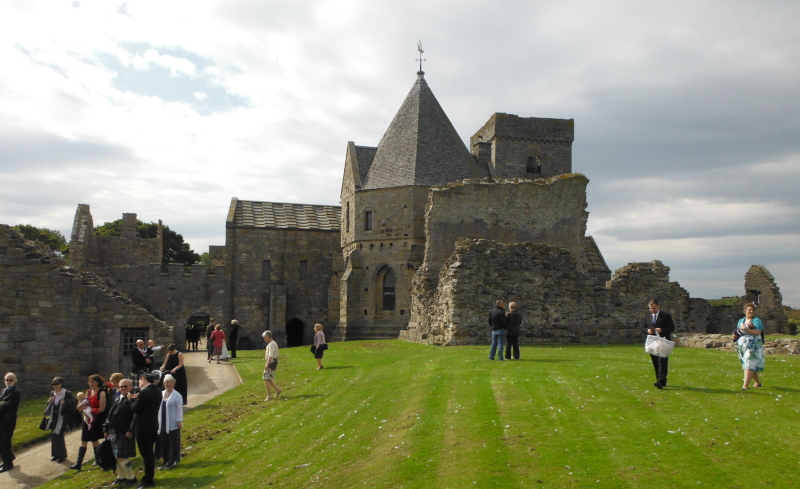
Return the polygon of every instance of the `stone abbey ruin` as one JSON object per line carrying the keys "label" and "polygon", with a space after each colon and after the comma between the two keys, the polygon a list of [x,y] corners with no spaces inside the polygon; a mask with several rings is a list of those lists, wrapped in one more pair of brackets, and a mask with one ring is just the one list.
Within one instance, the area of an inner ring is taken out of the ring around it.
{"label": "stone abbey ruin", "polygon": [[[297,346],[311,343],[314,323],[321,322],[328,338],[335,341],[398,338],[441,346],[487,343],[486,313],[498,298],[519,302],[525,319],[520,343],[625,343],[642,341],[639,325],[649,298],[656,296],[682,332],[725,333],[742,313],[740,307],[712,306],[669,280],[669,268],[660,262],[632,263],[611,274],[595,241],[587,234],[586,176],[572,173],[573,120],[495,114],[472,136],[467,149],[419,71],[417,80],[376,148],[347,143],[339,206],[329,206],[232,200],[227,217],[225,246],[210,246],[211,266],[161,265],[161,237],[146,240],[136,237],[136,214],[124,214],[120,237],[96,237],[89,205],[78,205],[71,236],[69,265],[37,243],[27,242],[11,227],[0,225],[0,353],[6,369],[22,375],[29,389],[44,388],[56,373],[72,381],[95,372],[127,371],[127,351],[136,337],[151,338],[160,343],[184,343],[184,326],[194,318],[217,317],[225,326],[235,317],[241,324],[239,349],[261,348],[260,332],[271,328],[281,346]],[[766,267],[753,265],[746,274],[743,298],[757,302],[768,333],[787,331],[779,289]]]}

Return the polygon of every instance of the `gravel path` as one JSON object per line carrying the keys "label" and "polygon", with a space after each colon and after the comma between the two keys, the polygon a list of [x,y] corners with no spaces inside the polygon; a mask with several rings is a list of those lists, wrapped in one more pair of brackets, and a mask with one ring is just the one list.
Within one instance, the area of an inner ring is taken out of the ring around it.
{"label": "gravel path", "polygon": [[[66,472],[75,461],[80,441],[80,430],[74,430],[65,437],[69,455],[68,459],[60,465],[50,461],[50,442],[45,442],[28,448],[16,453],[15,468],[8,472],[0,474],[0,489],[19,489],[35,487]],[[187,370],[188,390],[188,403],[185,409],[190,409],[204,403],[242,383],[236,368],[226,362],[221,365],[207,363],[206,351],[184,352],[185,364]],[[89,463],[93,462],[91,457]]]}

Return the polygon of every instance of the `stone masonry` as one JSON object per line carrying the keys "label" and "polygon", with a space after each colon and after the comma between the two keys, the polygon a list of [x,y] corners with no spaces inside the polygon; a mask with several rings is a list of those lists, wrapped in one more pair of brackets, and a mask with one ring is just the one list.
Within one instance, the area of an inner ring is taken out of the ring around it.
{"label": "stone masonry", "polygon": [[628,343],[642,341],[641,325],[648,299],[654,294],[660,296],[663,309],[673,314],[679,330],[692,329],[687,324],[685,310],[688,294],[675,283],[668,281],[668,269],[659,262],[632,264],[618,272],[607,286],[598,286],[589,274],[580,270],[573,255],[565,249],[539,243],[502,244],[494,241],[468,239],[458,243],[454,252],[441,269],[435,286],[419,272],[414,280],[412,316],[408,329],[401,332],[400,338],[423,343],[445,345],[486,344],[489,337],[487,322],[488,312],[497,299],[518,302],[524,319],[520,340],[521,344],[542,343]]}
{"label": "stone masonry", "polygon": [[6,371],[14,371],[20,379],[19,387],[25,395],[45,395],[51,390],[50,381],[56,375],[63,376],[69,387],[76,389],[86,386],[86,376],[96,373],[106,376],[113,372],[128,372],[131,366],[120,347],[124,330],[133,332],[143,338],[152,338],[161,344],[172,340],[172,330],[167,324],[154,318],[148,311],[121,292],[104,284],[95,275],[69,267],[56,255],[40,243],[25,241],[21,234],[5,225],[0,225],[0,358]]}

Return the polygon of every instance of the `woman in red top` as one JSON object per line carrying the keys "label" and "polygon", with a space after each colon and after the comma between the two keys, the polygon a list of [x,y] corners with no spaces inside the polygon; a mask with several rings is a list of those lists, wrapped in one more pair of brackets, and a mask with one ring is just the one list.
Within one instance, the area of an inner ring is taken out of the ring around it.
{"label": "woman in red top", "polygon": [[89,389],[86,394],[87,399],[91,408],[94,420],[90,428],[86,423],[82,423],[81,445],[79,449],[78,458],[75,464],[69,469],[77,470],[81,470],[82,464],[87,448],[88,442],[92,442],[95,451],[99,444],[99,440],[103,439],[103,425],[107,416],[106,406],[107,402],[105,387],[105,379],[97,373],[88,377],[88,383]]}
{"label": "woman in red top", "polygon": [[214,331],[210,334],[210,341],[213,346],[213,352],[211,356],[208,360],[209,364],[214,356],[217,356],[217,364],[221,364],[220,360],[222,353],[222,348],[224,344],[225,338],[225,334],[222,330],[220,324],[216,324]]}

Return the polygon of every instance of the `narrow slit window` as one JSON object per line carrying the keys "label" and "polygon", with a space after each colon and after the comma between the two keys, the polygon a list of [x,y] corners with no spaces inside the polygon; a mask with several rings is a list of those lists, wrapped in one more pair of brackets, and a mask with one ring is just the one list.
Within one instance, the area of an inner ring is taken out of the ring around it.
{"label": "narrow slit window", "polygon": [[307,280],[308,276],[308,262],[306,261],[300,261],[299,264],[299,281],[303,281]]}
{"label": "narrow slit window", "polygon": [[393,272],[389,271],[384,277],[383,282],[383,292],[382,309],[385,311],[395,311],[396,297],[395,292],[396,282],[395,277]]}
{"label": "narrow slit window", "polygon": [[365,230],[370,232],[373,228],[373,212],[371,211],[366,211],[365,216]]}

